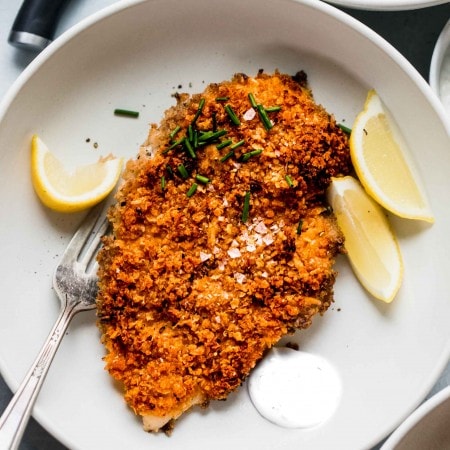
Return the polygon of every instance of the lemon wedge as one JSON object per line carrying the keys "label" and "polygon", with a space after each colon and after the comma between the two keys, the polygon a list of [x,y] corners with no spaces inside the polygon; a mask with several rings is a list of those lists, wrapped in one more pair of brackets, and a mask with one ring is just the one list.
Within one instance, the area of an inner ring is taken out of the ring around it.
{"label": "lemon wedge", "polygon": [[376,201],[389,211],[403,218],[423,220],[429,222],[435,222],[425,193],[414,165],[406,142],[395,121],[388,111],[375,91],[371,90],[368,94],[363,110],[356,118],[350,136],[350,151],[353,164],[359,179],[366,190]]}
{"label": "lemon wedge", "polygon": [[73,173],[68,173],[58,159],[51,153],[46,144],[35,134],[32,139],[31,152],[31,168],[32,182],[35,190],[42,203],[54,210],[61,212],[74,212],[89,208],[104,199],[112,190],[118,181],[122,167],[122,159],[110,156],[102,159],[96,163],[77,168]]}
{"label": "lemon wedge", "polygon": [[398,243],[382,207],[369,196],[359,182],[351,176],[333,178],[327,192],[328,202],[332,207],[340,227],[345,237],[345,247],[347,251],[350,263],[356,276],[363,286],[376,298],[388,303],[393,300],[401,284],[403,276],[403,263]]}

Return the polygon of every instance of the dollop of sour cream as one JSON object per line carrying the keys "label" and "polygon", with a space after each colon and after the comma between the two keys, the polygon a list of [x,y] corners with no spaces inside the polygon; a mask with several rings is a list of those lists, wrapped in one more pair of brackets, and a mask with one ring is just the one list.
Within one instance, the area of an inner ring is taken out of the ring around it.
{"label": "dollop of sour cream", "polygon": [[287,348],[272,348],[266,356],[253,371],[248,380],[248,391],[253,404],[260,414],[268,420],[277,425],[288,428],[307,428],[316,426],[328,419],[336,410],[341,398],[342,384],[336,369],[322,357],[305,352],[291,349]]}

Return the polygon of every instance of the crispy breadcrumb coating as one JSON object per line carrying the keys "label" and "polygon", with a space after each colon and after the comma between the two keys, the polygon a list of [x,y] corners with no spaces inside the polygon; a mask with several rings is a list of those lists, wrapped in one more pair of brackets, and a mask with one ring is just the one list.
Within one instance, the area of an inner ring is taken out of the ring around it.
{"label": "crispy breadcrumb coating", "polygon": [[[269,75],[261,72],[254,78],[239,73],[230,81],[209,85],[203,93],[191,96],[184,94],[177,95],[177,104],[168,110],[161,124],[151,126],[150,133],[137,158],[128,162],[116,203],[109,212],[114,234],[105,238],[99,257],[98,321],[106,351],[106,370],[123,384],[125,399],[134,412],[143,417],[145,430],[157,431],[194,404],[205,404],[212,399],[223,399],[240,385],[264,353],[285,335],[309,326],[314,315],[325,312],[333,299],[334,258],[343,248],[343,237],[325,200],[325,192],[331,177],[350,173],[351,167],[347,137],[336,124],[334,118],[314,102],[303,71],[293,77],[277,73]],[[270,124],[250,105],[249,94],[263,107]],[[199,143],[206,135],[221,130],[228,132],[213,142]],[[194,155],[184,143],[170,147],[185,136],[192,142]],[[232,141],[225,148],[217,149],[223,141]],[[234,123],[227,104],[240,123]],[[198,189],[190,195],[194,182]],[[181,129],[170,137],[178,125]]]}

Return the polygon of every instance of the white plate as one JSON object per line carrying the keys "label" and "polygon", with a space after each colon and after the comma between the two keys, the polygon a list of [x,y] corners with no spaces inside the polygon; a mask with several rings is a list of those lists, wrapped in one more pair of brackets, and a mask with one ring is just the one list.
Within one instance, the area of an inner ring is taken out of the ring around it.
{"label": "white plate", "polygon": [[424,403],[407,418],[382,446],[381,450],[440,450],[450,448],[450,431],[449,427],[450,419],[450,386],[436,394]]}
{"label": "white plate", "polygon": [[[159,121],[164,110],[175,102],[171,95],[178,90],[202,91],[207,83],[230,78],[235,71],[255,74],[260,67],[272,72],[275,68],[292,74],[301,69],[306,71],[316,98],[340,121],[350,124],[362,106],[368,89],[375,87],[403,128],[428,190],[437,221],[434,226],[393,219],[405,258],[405,280],[397,299],[389,306],[370,298],[357,283],[343,257],[339,262],[335,305],[307,331],[296,336],[303,350],[325,357],[337,370],[343,382],[343,397],[335,414],[325,423],[312,429],[283,429],[266,421],[254,410],[244,386],[226,402],[213,403],[207,411],[191,411],[178,422],[172,437],[145,434],[103,368],[103,352],[93,313],[77,316],[57,355],[34,411],[37,419],[70,449],[211,449],[243,448],[260,450],[302,448],[319,449],[339,447],[349,450],[371,447],[394,429],[421,401],[435,383],[448,360],[450,349],[450,284],[449,241],[450,217],[447,198],[450,182],[449,130],[444,123],[444,109],[422,78],[402,56],[371,30],[333,7],[315,0],[300,2],[289,0],[157,0],[119,2],[69,31],[36,58],[5,98],[0,114],[0,209],[1,213],[0,256],[0,368],[9,386],[16,389],[56,318],[59,305],[51,289],[52,274],[61,253],[78,224],[81,216],[65,216],[47,211],[35,198],[29,177],[29,149],[31,134],[38,133],[55,153],[72,163],[88,162],[108,152],[132,157],[146,136],[149,122]],[[117,107],[141,110],[139,120],[115,117],[112,110]]]}
{"label": "white plate", "polygon": [[329,2],[338,5],[345,7],[364,10],[383,11],[391,11],[410,10],[429,7],[446,3],[449,1],[447,0],[329,0]]}
{"label": "white plate", "polygon": [[441,32],[434,49],[430,66],[430,74],[429,79],[431,88],[434,90],[441,100],[450,120],[450,19]]}

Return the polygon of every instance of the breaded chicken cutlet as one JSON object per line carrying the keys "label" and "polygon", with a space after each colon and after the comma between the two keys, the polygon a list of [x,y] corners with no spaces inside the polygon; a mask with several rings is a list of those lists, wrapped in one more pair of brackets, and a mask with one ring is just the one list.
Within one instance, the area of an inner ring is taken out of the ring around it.
{"label": "breaded chicken cutlet", "polygon": [[314,102],[303,71],[293,77],[278,73],[269,76],[261,71],[254,78],[239,73],[230,81],[210,85],[199,95],[176,94],[177,104],[168,110],[160,125],[152,125],[147,140],[136,159],[128,162],[115,204],[108,213],[114,232],[105,239],[99,258],[98,322],[106,350],[106,370],[123,385],[126,402],[142,419],[146,431],[168,430],[182,413],[195,404],[206,405],[211,399],[223,399],[240,385],[267,351],[285,335],[309,326],[314,315],[324,313],[333,300],[334,258],[343,248],[343,237],[325,200],[325,192],[332,176],[347,175],[351,170],[347,137],[336,124],[334,118]]}

